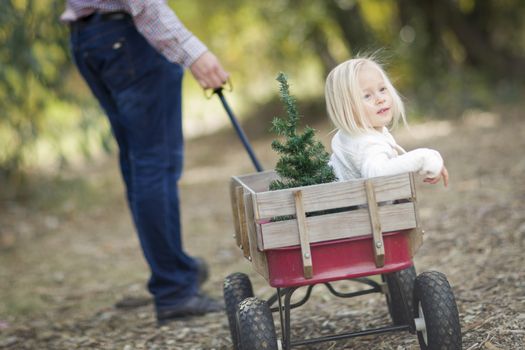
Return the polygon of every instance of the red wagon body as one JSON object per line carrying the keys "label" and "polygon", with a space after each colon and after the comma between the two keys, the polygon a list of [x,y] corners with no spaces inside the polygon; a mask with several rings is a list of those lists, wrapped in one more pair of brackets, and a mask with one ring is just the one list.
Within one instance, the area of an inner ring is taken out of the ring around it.
{"label": "red wagon body", "polygon": [[404,269],[413,265],[409,247],[408,231],[399,231],[384,234],[385,258],[384,266],[378,268],[375,263],[371,236],[366,236],[315,243],[311,245],[311,250],[313,265],[313,277],[309,279],[304,278],[300,247],[290,247],[268,250],[266,254],[268,265],[268,280],[270,285],[277,288],[288,287],[293,287],[361,277],[382,274]]}

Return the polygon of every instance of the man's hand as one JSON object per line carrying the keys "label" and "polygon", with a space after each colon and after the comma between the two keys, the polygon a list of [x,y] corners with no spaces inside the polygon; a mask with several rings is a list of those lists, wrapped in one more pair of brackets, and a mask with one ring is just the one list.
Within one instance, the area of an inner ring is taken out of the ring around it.
{"label": "man's hand", "polygon": [[213,89],[221,87],[228,79],[229,75],[222,67],[219,61],[215,55],[209,51],[207,51],[196,60],[190,67],[191,72],[200,85],[205,89]]}
{"label": "man's hand", "polygon": [[436,177],[432,178],[425,178],[424,181],[425,182],[432,184],[434,184],[438,183],[441,179],[442,177],[444,184],[444,186],[447,187],[448,185],[449,179],[449,175],[447,170],[445,166],[443,166],[443,167],[440,174]]}

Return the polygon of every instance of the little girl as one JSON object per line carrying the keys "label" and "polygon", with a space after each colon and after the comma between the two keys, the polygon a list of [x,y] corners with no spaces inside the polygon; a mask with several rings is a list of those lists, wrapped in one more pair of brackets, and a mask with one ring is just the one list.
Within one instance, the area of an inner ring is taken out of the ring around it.
{"label": "little girl", "polygon": [[328,114],[338,130],[332,140],[332,154],[329,163],[340,181],[350,179],[394,175],[409,172],[417,172],[425,176],[425,182],[435,184],[442,178],[445,186],[447,186],[449,177],[441,156],[436,150],[421,148],[407,152],[398,145],[386,127],[395,124],[401,119],[406,124],[404,107],[400,97],[383,70],[377,62],[368,58],[357,58],[344,62],[332,70],[326,79],[325,94]]}

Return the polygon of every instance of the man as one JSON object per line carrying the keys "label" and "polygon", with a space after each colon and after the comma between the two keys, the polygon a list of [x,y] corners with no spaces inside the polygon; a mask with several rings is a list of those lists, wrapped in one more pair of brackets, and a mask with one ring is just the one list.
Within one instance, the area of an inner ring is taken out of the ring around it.
{"label": "man", "polygon": [[70,24],[72,53],[78,69],[108,116],[118,146],[121,172],[126,186],[128,203],[145,257],[151,270],[148,288],[154,298],[157,318],[160,323],[176,318],[219,311],[223,308],[221,303],[199,293],[199,277],[207,271],[204,263],[187,255],[182,248],[177,184],[181,175],[183,162],[183,142],[181,116],[181,86],[184,68],[189,68],[195,78],[203,88],[218,88],[227,80],[228,74],[222,67],[219,61],[180,21],[163,0],[68,0],[66,10],[60,18]]}

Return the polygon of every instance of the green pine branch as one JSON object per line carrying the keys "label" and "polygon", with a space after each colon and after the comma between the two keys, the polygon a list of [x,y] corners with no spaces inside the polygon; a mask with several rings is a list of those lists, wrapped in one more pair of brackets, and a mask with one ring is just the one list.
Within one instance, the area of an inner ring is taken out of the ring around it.
{"label": "green pine branch", "polygon": [[273,119],[271,130],[284,140],[274,140],[271,145],[273,150],[280,154],[280,158],[277,163],[275,169],[282,179],[274,181],[269,185],[271,190],[311,185],[315,184],[331,182],[336,180],[333,170],[328,164],[329,156],[321,142],[315,140],[315,130],[307,126],[301,134],[297,131],[300,118],[296,104],[296,100],[290,93],[289,85],[285,74],[281,72],[276,79],[280,85],[280,98],[284,106],[286,117],[282,118],[277,117]]}

